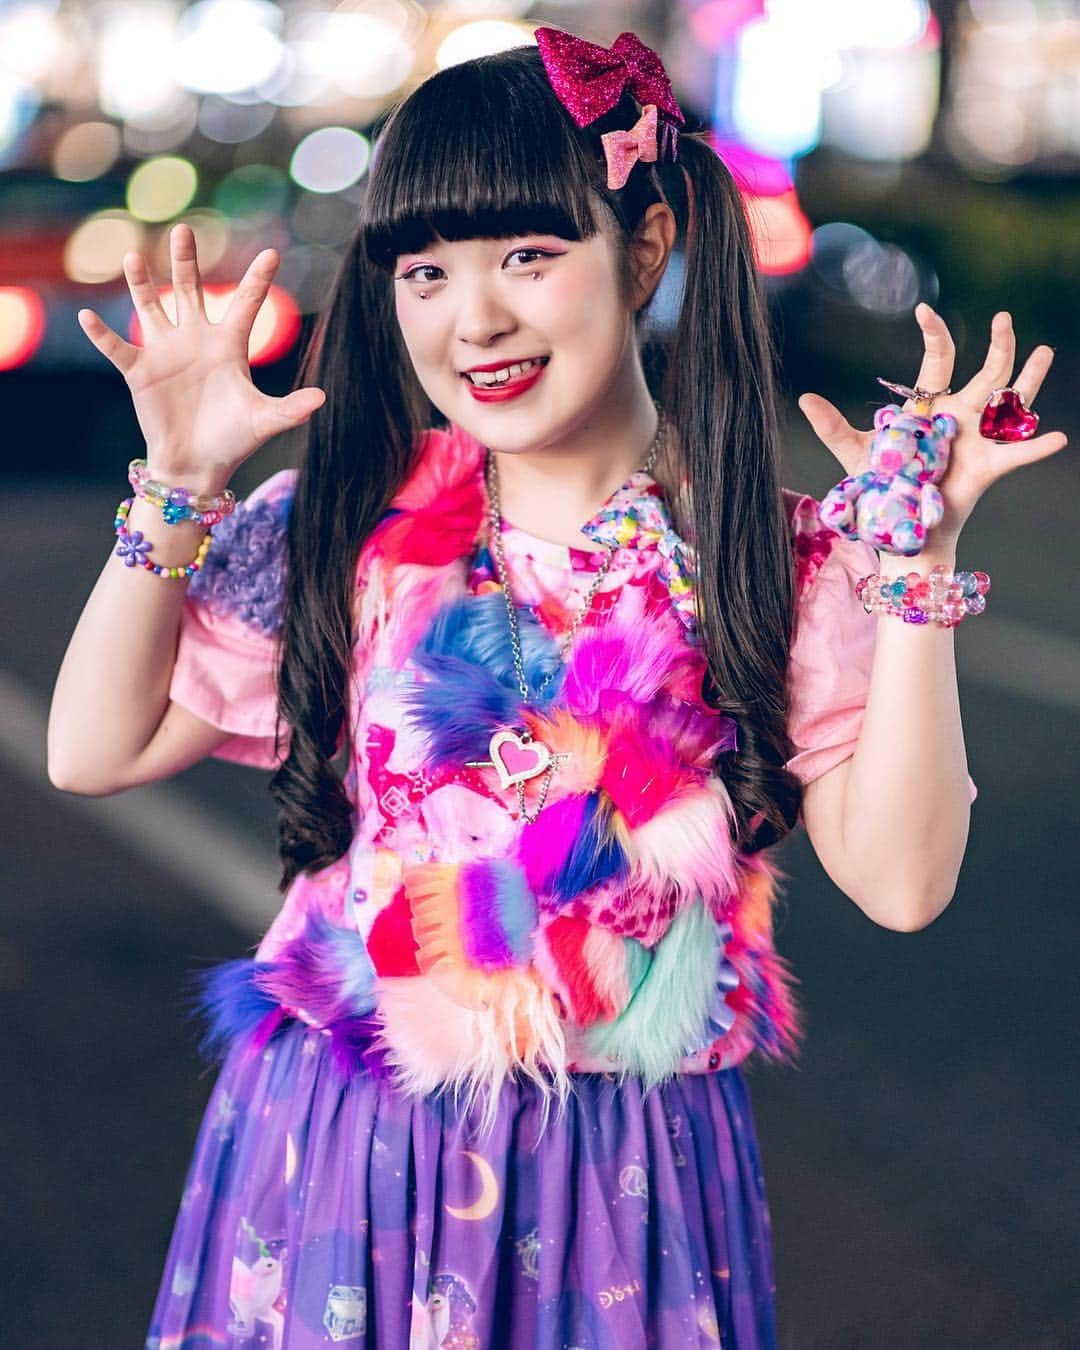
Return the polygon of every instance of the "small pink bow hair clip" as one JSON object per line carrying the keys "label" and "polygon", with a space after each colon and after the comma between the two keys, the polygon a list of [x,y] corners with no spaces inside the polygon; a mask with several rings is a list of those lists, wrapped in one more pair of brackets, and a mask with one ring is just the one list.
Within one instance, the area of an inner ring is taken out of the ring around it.
{"label": "small pink bow hair clip", "polygon": [[655,162],[658,157],[657,134],[657,108],[655,104],[647,104],[636,124],[627,131],[619,130],[604,133],[601,137],[608,168],[607,185],[608,189],[617,189],[624,186],[635,163],[639,160],[646,162]]}
{"label": "small pink bow hair clip", "polygon": [[609,132],[601,137],[608,165],[608,188],[623,187],[636,160],[655,162],[665,150],[673,161],[676,156],[678,127],[686,122],[659,55],[640,41],[633,32],[622,32],[609,49],[557,29],[539,26],[534,33],[549,81],[556,95],[579,127],[584,127],[615,107],[627,87],[644,110],[636,124],[630,130]]}

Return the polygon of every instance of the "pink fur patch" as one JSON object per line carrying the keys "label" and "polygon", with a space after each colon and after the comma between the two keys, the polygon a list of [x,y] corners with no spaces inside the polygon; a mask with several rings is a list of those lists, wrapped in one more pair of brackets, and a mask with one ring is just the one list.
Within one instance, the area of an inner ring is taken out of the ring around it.
{"label": "pink fur patch", "polygon": [[598,627],[579,633],[568,663],[563,690],[563,701],[568,709],[579,715],[595,713],[602,691],[619,691],[642,703],[648,701],[694,658],[692,649],[672,639],[672,632],[664,622],[634,623],[626,616],[615,612]]}
{"label": "pink fur patch", "polygon": [[631,829],[641,826],[662,810],[669,809],[683,796],[700,788],[702,773],[680,761],[672,745],[646,735],[639,716],[632,719],[622,717],[611,732],[601,784]]}
{"label": "pink fur patch", "polygon": [[723,905],[737,889],[738,879],[733,839],[734,817],[730,797],[721,779],[707,778],[699,790],[685,794],[673,805],[661,811],[638,828],[620,833],[620,841],[632,865],[632,877],[651,889],[673,890],[679,898],[679,908],[700,893],[710,908]]}

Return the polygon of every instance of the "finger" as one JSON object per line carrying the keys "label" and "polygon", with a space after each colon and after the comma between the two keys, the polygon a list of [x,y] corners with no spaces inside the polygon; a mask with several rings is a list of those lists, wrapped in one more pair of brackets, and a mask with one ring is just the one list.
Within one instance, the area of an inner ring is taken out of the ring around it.
{"label": "finger", "polygon": [[916,381],[916,387],[935,392],[949,388],[952,379],[955,361],[955,348],[952,337],[943,318],[924,302],[916,306],[915,316],[922,332],[924,343],[924,353]]}
{"label": "finger", "polygon": [[1032,352],[1012,384],[1029,408],[1039,391],[1054,360],[1054,350],[1046,345],[1041,345]]}
{"label": "finger", "polygon": [[180,223],[171,228],[169,238],[173,289],[178,322],[185,318],[206,318],[200,275],[198,265],[195,235],[190,226]]}
{"label": "finger", "polygon": [[318,387],[310,386],[294,391],[284,397],[262,396],[254,420],[254,432],[260,442],[305,423],[315,411],[326,402],[325,392]]}
{"label": "finger", "polygon": [[130,293],[144,333],[159,333],[174,326],[163,308],[156,288],[152,281],[146,260],[136,250],[124,254],[123,266]]}
{"label": "finger", "polygon": [[999,478],[1021,467],[1049,457],[1063,449],[1069,443],[1065,433],[1056,431],[1046,433],[1026,441],[1010,443],[996,447],[997,452],[994,458],[995,478]]}
{"label": "finger", "polygon": [[798,399],[798,405],[817,436],[831,450],[849,474],[859,466],[865,454],[865,446],[869,435],[855,430],[835,405],[815,393],[805,393]]}
{"label": "finger", "polygon": [[1011,316],[1008,312],[1000,312],[992,319],[990,344],[983,366],[958,394],[969,398],[974,406],[981,407],[995,389],[1008,386],[1011,380],[1016,354],[1016,341]]}
{"label": "finger", "polygon": [[78,311],[77,318],[81,328],[92,343],[121,373],[126,375],[134,365],[138,357],[139,349],[122,338],[103,321],[93,310],[84,308]]}
{"label": "finger", "polygon": [[243,334],[245,339],[249,336],[258,312],[265,299],[279,262],[277,249],[269,248],[263,250],[252,260],[236,289],[221,322]]}

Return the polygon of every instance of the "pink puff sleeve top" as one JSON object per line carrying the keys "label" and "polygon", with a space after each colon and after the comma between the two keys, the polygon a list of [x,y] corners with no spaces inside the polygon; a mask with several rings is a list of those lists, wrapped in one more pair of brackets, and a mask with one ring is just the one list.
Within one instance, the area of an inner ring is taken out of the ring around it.
{"label": "pink puff sleeve top", "polygon": [[[860,577],[877,571],[877,552],[863,541],[848,539],[822,527],[817,517],[818,502],[814,498],[785,492],[789,507],[794,500],[792,522],[798,568],[799,597],[789,668],[788,699],[788,730],[797,751],[786,766],[807,785],[853,754],[862,728],[876,640],[878,617],[865,613],[853,587]],[[969,802],[975,799],[978,789],[969,775]]]}
{"label": "pink puff sleeve top", "polygon": [[264,769],[275,769],[288,751],[288,727],[282,723],[276,749],[278,629],[280,622],[286,522],[297,470],[286,468],[261,483],[214,531],[213,542],[202,570],[192,578],[182,610],[177,653],[169,691],[171,700],[230,735],[212,754],[216,758]]}

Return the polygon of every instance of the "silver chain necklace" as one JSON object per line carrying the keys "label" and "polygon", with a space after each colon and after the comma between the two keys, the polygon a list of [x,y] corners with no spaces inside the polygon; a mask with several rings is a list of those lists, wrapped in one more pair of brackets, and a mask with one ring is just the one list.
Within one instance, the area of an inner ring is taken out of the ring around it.
{"label": "silver chain necklace", "polygon": [[[560,759],[567,757],[567,752],[554,752],[544,743],[536,739],[527,725],[512,729],[498,728],[489,740],[489,761],[467,761],[469,767],[496,767],[503,789],[516,785],[520,815],[529,823],[536,820],[545,803],[552,777]],[[523,701],[538,698],[561,668],[556,665],[531,695],[526,679],[517,613],[508,578],[503,547],[495,456],[487,450],[485,468],[489,501],[489,541],[506,607],[515,669]],[[560,657],[565,661],[577,630],[590,609],[596,592],[611,566],[616,548],[609,544],[604,546],[607,555],[597,572],[569,628],[560,641]],[[661,447],[666,423],[666,412],[656,404],[658,415],[657,431],[645,463],[639,471],[650,472]],[[525,805],[525,783],[541,774],[545,775],[535,810],[531,815]]]}

